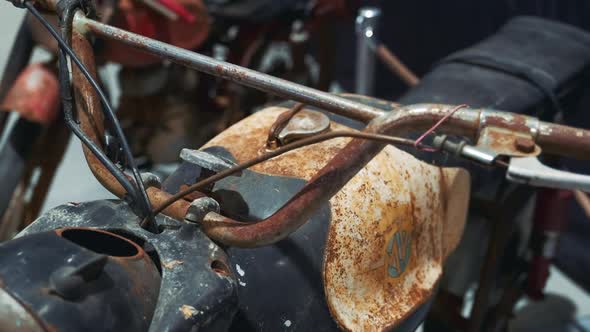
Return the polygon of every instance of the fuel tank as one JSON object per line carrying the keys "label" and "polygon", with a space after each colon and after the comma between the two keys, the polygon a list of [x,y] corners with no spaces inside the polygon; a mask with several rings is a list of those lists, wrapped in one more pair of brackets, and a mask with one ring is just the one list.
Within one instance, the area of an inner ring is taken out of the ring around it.
{"label": "fuel tank", "polygon": [[[392,146],[387,146],[299,229],[287,238],[273,245],[252,249],[228,248],[227,252],[238,280],[239,309],[232,326],[232,330],[301,330],[327,331],[339,329],[354,331],[375,331],[388,330],[413,331],[423,319],[442,273],[444,261],[456,246],[462,234],[469,199],[470,179],[466,171],[459,168],[443,168],[427,164]],[[255,166],[239,175],[220,180],[211,190],[211,195],[220,203],[223,214],[245,222],[253,222],[269,217],[298,192],[309,179],[349,142],[350,138],[338,138],[301,148]],[[266,108],[237,123],[210,141],[201,149],[240,163],[266,152],[269,130],[279,115],[289,110],[288,104]],[[195,182],[201,171],[198,166],[186,162],[163,184],[166,191],[175,192]],[[290,127],[299,123],[305,127],[305,118],[313,109],[307,107],[291,120]],[[363,102],[391,111],[392,104],[362,97]],[[329,130],[351,129],[331,119]]]}

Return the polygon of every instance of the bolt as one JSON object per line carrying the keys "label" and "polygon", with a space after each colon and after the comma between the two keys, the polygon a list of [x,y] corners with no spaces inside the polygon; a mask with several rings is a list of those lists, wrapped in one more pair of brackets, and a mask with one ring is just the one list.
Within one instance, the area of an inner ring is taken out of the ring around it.
{"label": "bolt", "polygon": [[529,138],[527,138],[519,137],[515,139],[514,144],[515,148],[519,151],[525,153],[530,153],[534,152],[535,148],[535,144],[533,140]]}
{"label": "bolt", "polygon": [[209,197],[202,197],[193,201],[190,205],[186,214],[185,219],[190,222],[194,222],[199,223],[204,219],[205,215],[210,212],[214,212],[219,213],[220,209],[219,203],[213,199]]}
{"label": "bolt", "polygon": [[146,188],[153,187],[160,189],[161,189],[161,182],[160,178],[156,175],[152,173],[148,172],[145,172],[140,174],[142,180],[144,185]]}

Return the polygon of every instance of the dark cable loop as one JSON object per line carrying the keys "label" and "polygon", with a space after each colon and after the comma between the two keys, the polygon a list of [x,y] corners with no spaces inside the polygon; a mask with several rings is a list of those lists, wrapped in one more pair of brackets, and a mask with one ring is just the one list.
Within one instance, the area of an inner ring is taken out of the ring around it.
{"label": "dark cable loop", "polygon": [[[75,54],[68,46],[66,40],[61,39],[67,48],[66,50],[72,59],[86,78],[98,95],[103,107],[103,113],[111,124],[120,143],[134,178],[138,191],[136,203],[140,206],[144,214],[142,217],[151,222],[154,227],[153,213],[152,215],[151,205],[138,169],[126,138],[110,104],[104,92]],[[57,5],[63,37],[67,40],[71,40],[72,23],[76,10],[81,7],[88,12],[93,12],[91,2],[87,0],[60,0]]]}
{"label": "dark cable loop", "polygon": [[108,158],[102,151],[81,129],[76,122],[73,116],[71,90],[69,76],[69,71],[67,67],[67,63],[65,53],[60,48],[59,53],[59,61],[60,87],[62,98],[62,105],[64,112],[64,118],[69,128],[111,173],[128,193],[128,194],[133,196],[135,193],[135,189],[129,180],[121,170],[113,163]]}
{"label": "dark cable loop", "polygon": [[[59,73],[60,91],[62,102],[62,107],[64,111],[64,118],[67,124],[74,133],[82,142],[113,175],[130,196],[135,193],[134,188],[123,172],[114,165],[94,142],[81,130],[74,119],[72,109],[73,109],[70,82],[70,75],[64,51],[60,48],[58,56],[59,56]],[[30,3],[26,3],[25,5],[36,18],[40,19],[41,23],[44,25],[48,24],[45,20],[41,20],[42,16],[40,14]]]}
{"label": "dark cable loop", "polygon": [[[57,41],[60,47],[60,60],[63,55],[65,70],[63,73],[68,75],[66,79],[67,83],[66,91],[69,88],[69,71],[65,62],[67,54],[80,70],[97,93],[103,106],[103,112],[112,124],[121,143],[131,168],[135,181],[139,187],[140,194],[143,199],[138,199],[138,193],[125,176],[100,150],[81,130],[75,123],[71,111],[71,92],[67,92],[69,99],[65,102],[70,104],[68,119],[71,120],[68,124],[72,130],[91,151],[115,177],[121,184],[129,194],[134,196],[136,201],[141,207],[144,213],[144,217],[153,221],[153,216],[145,188],[130,151],[129,146],[120,126],[108,101],[105,94],[73,51],[65,41],[45,19],[41,15],[31,3],[25,2],[25,7],[35,16]],[[63,24],[62,29],[66,36],[71,33],[71,24],[75,11],[75,7],[63,9],[64,16],[67,20],[60,19],[60,23]]]}

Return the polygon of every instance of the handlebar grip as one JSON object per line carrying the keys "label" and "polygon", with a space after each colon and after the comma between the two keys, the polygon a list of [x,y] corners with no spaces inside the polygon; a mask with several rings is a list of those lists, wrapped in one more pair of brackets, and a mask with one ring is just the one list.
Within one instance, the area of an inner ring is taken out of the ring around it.
{"label": "handlebar grip", "polygon": [[590,160],[590,131],[573,127],[545,122],[540,122],[539,129],[536,139],[536,143],[547,153],[582,160]]}

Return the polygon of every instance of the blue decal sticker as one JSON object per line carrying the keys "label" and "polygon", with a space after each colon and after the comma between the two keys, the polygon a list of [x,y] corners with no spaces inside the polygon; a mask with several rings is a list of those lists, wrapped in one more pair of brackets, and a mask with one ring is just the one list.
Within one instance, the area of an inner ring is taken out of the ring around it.
{"label": "blue decal sticker", "polygon": [[403,230],[401,231],[397,231],[390,240],[387,246],[388,262],[387,270],[390,276],[395,278],[400,277],[405,270],[408,264],[410,259],[411,249],[411,236],[409,232]]}

